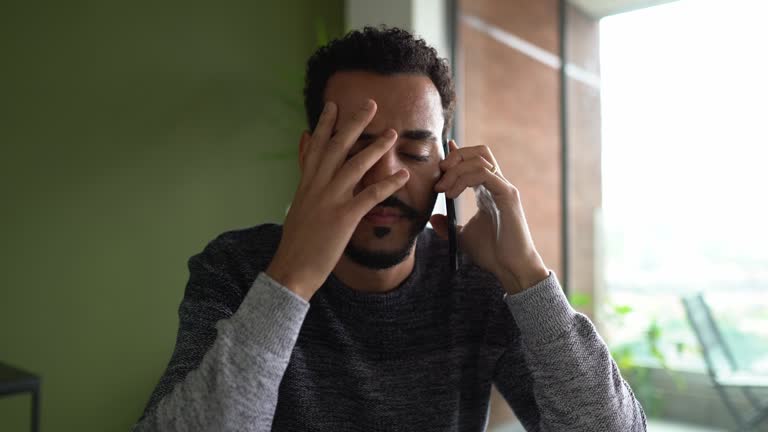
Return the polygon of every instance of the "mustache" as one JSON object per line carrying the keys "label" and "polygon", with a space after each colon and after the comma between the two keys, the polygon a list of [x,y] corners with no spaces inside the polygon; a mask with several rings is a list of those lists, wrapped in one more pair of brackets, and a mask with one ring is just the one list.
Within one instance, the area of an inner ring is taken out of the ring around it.
{"label": "mustache", "polygon": [[386,199],[378,204],[378,206],[385,207],[390,207],[398,209],[402,212],[403,216],[409,219],[415,219],[419,218],[420,214],[417,210],[409,206],[394,196],[391,196]]}

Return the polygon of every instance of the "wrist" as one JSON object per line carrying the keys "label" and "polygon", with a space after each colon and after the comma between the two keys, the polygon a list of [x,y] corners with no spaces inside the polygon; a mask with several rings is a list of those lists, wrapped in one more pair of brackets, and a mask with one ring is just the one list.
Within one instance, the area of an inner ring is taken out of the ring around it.
{"label": "wrist", "polygon": [[549,270],[546,266],[541,258],[536,254],[536,259],[532,259],[529,264],[522,266],[515,270],[505,271],[499,278],[505,291],[511,295],[519,293],[533,286],[549,277]]}
{"label": "wrist", "polygon": [[283,266],[275,260],[273,260],[265,271],[268,276],[281,285],[307,301],[314,295],[315,289],[311,289],[310,285],[302,281],[295,271],[291,271],[289,267]]}
{"label": "wrist", "polygon": [[543,264],[535,268],[530,269],[524,273],[523,272],[519,278],[519,282],[523,289],[527,289],[546,279],[549,275],[549,271]]}

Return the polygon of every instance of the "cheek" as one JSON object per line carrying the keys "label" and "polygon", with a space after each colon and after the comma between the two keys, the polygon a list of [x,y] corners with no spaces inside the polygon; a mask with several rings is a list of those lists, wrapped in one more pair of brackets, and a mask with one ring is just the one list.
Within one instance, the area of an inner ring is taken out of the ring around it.
{"label": "cheek", "polygon": [[425,175],[425,183],[429,183],[429,192],[435,193],[434,188],[435,184],[441,179],[444,174],[436,163]]}
{"label": "cheek", "polygon": [[437,165],[430,167],[426,167],[423,169],[411,169],[411,176],[406,186],[410,195],[419,200],[419,204],[427,204],[437,192],[434,191],[434,187],[441,176],[441,172]]}

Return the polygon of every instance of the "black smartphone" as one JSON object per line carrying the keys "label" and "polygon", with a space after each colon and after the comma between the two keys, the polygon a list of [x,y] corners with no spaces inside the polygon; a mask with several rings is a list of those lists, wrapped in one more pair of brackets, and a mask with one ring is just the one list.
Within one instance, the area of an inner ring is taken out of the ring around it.
{"label": "black smartphone", "polygon": [[[449,249],[449,268],[452,275],[458,270],[458,252],[457,248],[456,217],[455,207],[453,199],[445,197],[448,223]],[[444,154],[447,159],[449,152],[448,140],[443,141]]]}

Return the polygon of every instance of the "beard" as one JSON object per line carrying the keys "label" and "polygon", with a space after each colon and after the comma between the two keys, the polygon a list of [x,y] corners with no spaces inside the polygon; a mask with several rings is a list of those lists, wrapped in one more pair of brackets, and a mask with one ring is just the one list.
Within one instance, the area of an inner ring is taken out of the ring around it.
{"label": "beard", "polygon": [[344,253],[350,260],[364,267],[375,270],[382,270],[390,268],[404,261],[409,256],[418,236],[424,229],[432,213],[438,194],[434,194],[431,199],[431,202],[422,213],[405,204],[395,197],[390,197],[378,205],[384,207],[392,207],[399,208],[403,213],[403,217],[410,220],[410,228],[406,240],[406,244],[402,247],[393,251],[372,250],[354,245],[351,239],[347,245]]}

